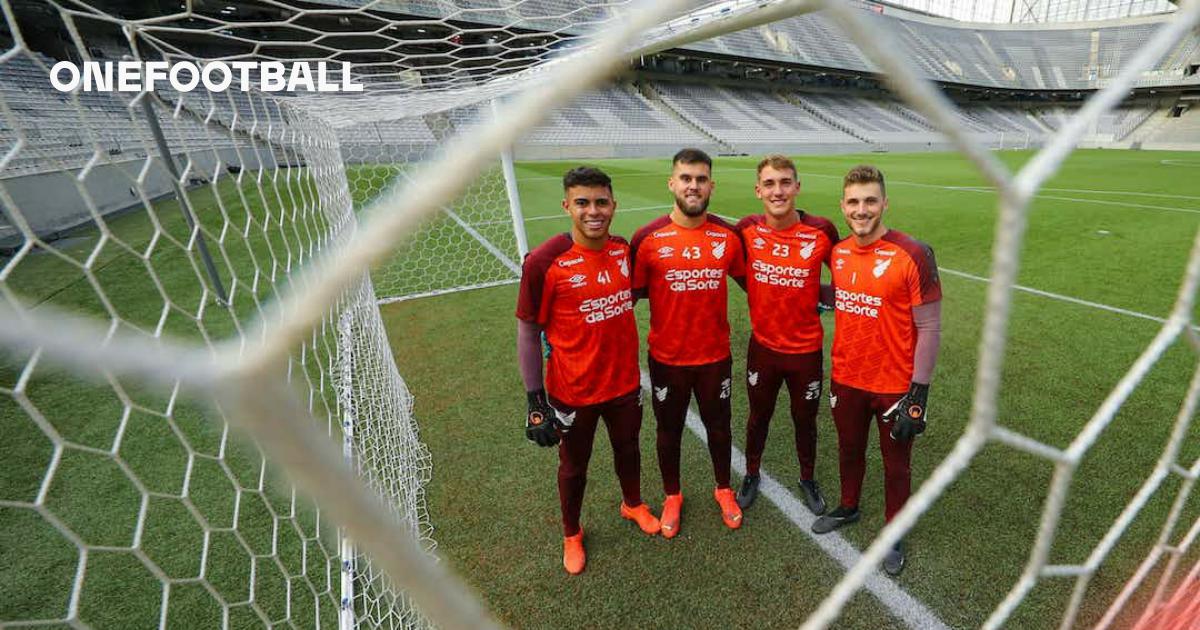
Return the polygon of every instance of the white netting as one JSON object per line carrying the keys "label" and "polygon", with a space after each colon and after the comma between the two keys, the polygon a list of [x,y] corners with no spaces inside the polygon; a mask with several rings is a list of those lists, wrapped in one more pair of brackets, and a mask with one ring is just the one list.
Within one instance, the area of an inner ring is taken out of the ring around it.
{"label": "white netting", "polygon": [[[482,172],[459,197],[409,236],[393,257],[373,273],[378,296],[385,301],[470,287],[488,286],[519,279],[521,253],[517,246],[505,180],[498,161]],[[430,155],[438,143],[458,132],[490,119],[490,108],[467,107],[427,115],[359,124],[337,130],[349,181],[358,207],[373,203],[381,195],[399,185],[408,183],[406,171]]]}
{"label": "white netting", "polygon": [[[1011,300],[1030,198],[1096,122],[1138,82],[1159,81],[1196,50],[1188,35],[1200,19],[1200,4],[1185,2],[1080,110],[1066,115],[1036,157],[1012,175],[947,99],[900,54],[885,23],[856,4],[799,1],[591,3],[530,0],[507,2],[345,2],[335,9],[281,3],[186,3],[177,14],[75,2],[44,11],[39,19],[62,19],[75,57],[353,60],[365,95],[138,94],[134,100],[46,93],[44,81],[51,58],[31,48],[12,3],[1,0],[8,48],[1,58],[0,127],[0,236],[12,251],[0,260],[0,341],[13,352],[0,369],[0,415],[8,448],[0,479],[3,568],[29,585],[0,603],[0,625],[64,622],[82,626],[239,627],[249,622],[328,628],[340,623],[382,627],[490,625],[480,605],[427,553],[432,544],[421,492],[430,470],[412,413],[412,400],[392,360],[375,295],[404,296],[513,280],[520,247],[512,230],[501,151],[576,95],[601,83],[631,57],[702,42],[728,53],[738,40],[713,38],[821,7],[821,28],[840,27],[846,67],[871,63],[913,110],[898,122],[937,127],[997,188],[1001,203],[971,422],[954,449],[811,617],[806,627],[827,627],[891,548],[984,447],[997,441],[1054,462],[1057,471],[1025,573],[985,624],[1000,626],[1041,578],[1070,575],[1078,583],[1061,625],[1071,627],[1092,576],[1142,507],[1170,474],[1184,477],[1175,505],[1185,505],[1200,467],[1177,459],[1200,394],[1200,374],[1193,380],[1159,464],[1090,557],[1078,566],[1047,565],[1071,477],[1081,459],[1149,369],[1182,336],[1200,347],[1191,322],[1200,273],[1200,234],[1171,317],[1070,447],[1057,450],[997,424],[996,406]],[[1165,521],[1157,543],[1101,624],[1109,624],[1163,559],[1168,560],[1143,616],[1144,628],[1178,612],[1198,572],[1177,577],[1200,523],[1179,536],[1181,508]],[[639,117],[648,128],[703,131],[704,120],[656,107],[652,88],[638,95],[628,86],[611,100],[658,113]],[[783,100],[817,116],[825,110],[788,97]],[[780,22],[799,32],[817,22]],[[54,363],[90,380],[51,370]]]}

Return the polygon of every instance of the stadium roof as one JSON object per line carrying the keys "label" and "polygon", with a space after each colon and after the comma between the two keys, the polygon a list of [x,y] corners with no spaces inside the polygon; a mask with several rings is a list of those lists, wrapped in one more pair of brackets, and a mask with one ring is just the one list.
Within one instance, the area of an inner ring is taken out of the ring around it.
{"label": "stadium roof", "polygon": [[1106,20],[1170,12],[1175,10],[1175,5],[1167,0],[887,0],[881,4],[889,4],[962,21],[1002,23],[1041,23],[1074,22]]}

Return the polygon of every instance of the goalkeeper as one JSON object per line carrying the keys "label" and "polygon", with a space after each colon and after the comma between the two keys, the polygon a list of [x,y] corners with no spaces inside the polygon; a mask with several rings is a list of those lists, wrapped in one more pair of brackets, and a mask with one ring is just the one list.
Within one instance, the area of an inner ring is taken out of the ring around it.
{"label": "goalkeeper", "polygon": [[[623,499],[619,508],[622,517],[636,522],[645,534],[654,535],[660,531],[660,522],[641,499],[639,434],[642,420],[637,326],[633,310],[628,243],[608,232],[616,207],[610,178],[597,168],[581,167],[568,171],[563,178],[564,199],[561,205],[571,219],[571,232],[556,235],[529,253],[524,262],[516,313],[518,320],[518,362],[529,400],[524,432],[529,440],[543,447],[558,446],[559,462],[557,475],[564,536],[563,565],[570,575],[583,572],[586,562],[580,514],[595,431],[599,418],[605,419]],[[543,387],[541,340],[543,332],[551,348]]]}
{"label": "goalkeeper", "polygon": [[[886,228],[882,220],[888,204],[883,173],[871,166],[854,167],[844,178],[841,208],[852,235],[834,246],[832,259],[835,317],[830,404],[838,435],[841,499],[838,507],[815,521],[812,531],[821,534],[860,520],[858,505],[865,471],[865,456],[872,417],[877,422],[884,465],[885,519],[889,522],[909,498],[911,482],[910,462],[913,439],[925,429],[927,395],[940,339],[941,287],[933,252],[928,246],[903,233]],[[905,549],[902,540],[884,557],[883,570],[897,576],[905,565]]]}

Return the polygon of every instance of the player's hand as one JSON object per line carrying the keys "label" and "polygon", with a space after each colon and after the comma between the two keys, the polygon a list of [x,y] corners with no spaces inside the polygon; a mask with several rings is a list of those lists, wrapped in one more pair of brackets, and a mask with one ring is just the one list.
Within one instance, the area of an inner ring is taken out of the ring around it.
{"label": "player's hand", "polygon": [[909,392],[902,397],[883,414],[884,423],[892,423],[890,434],[893,439],[902,442],[907,442],[924,432],[926,425],[925,421],[927,397],[929,385],[913,382],[910,386]]}
{"label": "player's hand", "polygon": [[548,403],[544,388],[527,393],[528,401],[528,412],[525,427],[526,438],[542,447],[555,446],[560,440],[557,428],[559,424],[555,410]]}

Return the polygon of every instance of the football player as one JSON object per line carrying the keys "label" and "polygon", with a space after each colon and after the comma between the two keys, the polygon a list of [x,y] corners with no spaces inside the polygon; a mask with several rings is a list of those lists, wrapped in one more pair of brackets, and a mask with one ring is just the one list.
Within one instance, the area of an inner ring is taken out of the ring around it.
{"label": "football player", "polygon": [[[839,506],[813,523],[813,532],[826,533],[860,519],[859,500],[864,475],[865,457],[872,420],[877,424],[884,466],[885,518],[889,522],[909,498],[911,482],[910,462],[913,439],[925,430],[927,396],[939,346],[942,291],[932,248],[906,234],[887,228],[882,220],[889,206],[883,174],[873,166],[861,165],[850,170],[844,178],[841,210],[852,235],[833,247],[832,266],[835,317],[830,404],[838,436],[841,494]],[[903,540],[886,555],[882,568],[891,575],[900,574],[906,561]]]}
{"label": "football player", "polygon": [[[528,411],[525,424],[526,438],[542,447],[559,446],[558,484],[564,536],[563,564],[570,575],[584,571],[586,560],[580,516],[596,425],[603,418],[607,429],[623,499],[619,510],[622,517],[634,521],[648,536],[659,533],[660,522],[641,499],[639,435],[642,415],[637,349],[638,337],[631,286],[632,269],[627,241],[608,232],[617,205],[609,176],[597,168],[581,167],[568,171],[563,178],[564,198],[561,205],[571,220],[571,232],[554,236],[528,254],[524,262],[517,307],[519,368],[527,391]],[[541,338],[543,334],[551,349],[544,382]]]}

